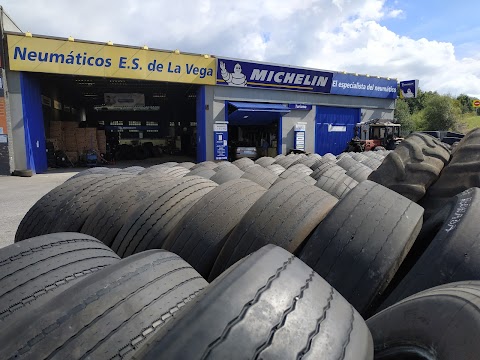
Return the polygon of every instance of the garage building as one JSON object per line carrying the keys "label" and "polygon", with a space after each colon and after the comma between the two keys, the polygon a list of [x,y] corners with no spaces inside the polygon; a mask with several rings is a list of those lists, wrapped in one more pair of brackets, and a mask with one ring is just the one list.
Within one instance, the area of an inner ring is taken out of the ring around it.
{"label": "garage building", "polygon": [[2,73],[4,95],[0,109],[0,173],[9,175],[13,170],[30,169],[40,174],[57,162],[59,152],[66,165],[120,162],[124,160],[141,164],[147,158],[163,162],[162,153],[193,161],[234,159],[251,151],[258,156],[274,156],[294,149],[322,154],[342,152],[353,134],[355,123],[376,118],[393,119],[397,86],[395,79],[273,64],[213,56],[152,49],[145,46],[128,46],[79,40],[71,38],[54,38],[23,33],[3,12],[2,18],[3,50]]}

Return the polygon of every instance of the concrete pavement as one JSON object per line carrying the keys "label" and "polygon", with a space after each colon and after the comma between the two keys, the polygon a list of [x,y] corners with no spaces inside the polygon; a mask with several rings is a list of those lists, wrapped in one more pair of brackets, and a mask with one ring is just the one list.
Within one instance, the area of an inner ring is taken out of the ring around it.
{"label": "concrete pavement", "polygon": [[0,176],[0,248],[12,244],[18,226],[23,217],[34,203],[51,190],[78,172],[78,170],[69,169],[68,171],[50,172],[46,174],[41,174],[28,178],[9,176]]}

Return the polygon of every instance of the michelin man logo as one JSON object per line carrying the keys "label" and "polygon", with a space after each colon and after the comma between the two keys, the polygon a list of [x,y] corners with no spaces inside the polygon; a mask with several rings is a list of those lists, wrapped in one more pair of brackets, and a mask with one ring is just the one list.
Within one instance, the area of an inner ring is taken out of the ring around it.
{"label": "michelin man logo", "polygon": [[242,73],[242,69],[240,64],[238,63],[234,66],[234,70],[233,73],[229,73],[226,69],[226,67],[225,63],[221,61],[220,64],[221,71],[221,75],[223,79],[228,85],[233,86],[241,86],[246,87],[247,85],[247,81],[246,76]]}

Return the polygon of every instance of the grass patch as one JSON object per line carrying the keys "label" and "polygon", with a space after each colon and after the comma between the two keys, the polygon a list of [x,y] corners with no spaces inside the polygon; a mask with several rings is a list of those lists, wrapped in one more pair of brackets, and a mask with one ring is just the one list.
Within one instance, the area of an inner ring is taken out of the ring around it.
{"label": "grass patch", "polygon": [[476,113],[468,113],[463,115],[463,119],[462,119],[467,125],[468,130],[472,130],[471,129],[480,127],[480,116],[475,114]]}

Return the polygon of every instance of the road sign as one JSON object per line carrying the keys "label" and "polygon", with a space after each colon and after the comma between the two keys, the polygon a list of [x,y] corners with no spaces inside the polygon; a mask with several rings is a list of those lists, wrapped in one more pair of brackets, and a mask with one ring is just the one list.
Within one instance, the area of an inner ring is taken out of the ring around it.
{"label": "road sign", "polygon": [[480,100],[476,99],[478,100],[473,100],[472,105],[473,103],[473,107],[478,108],[480,108]]}

